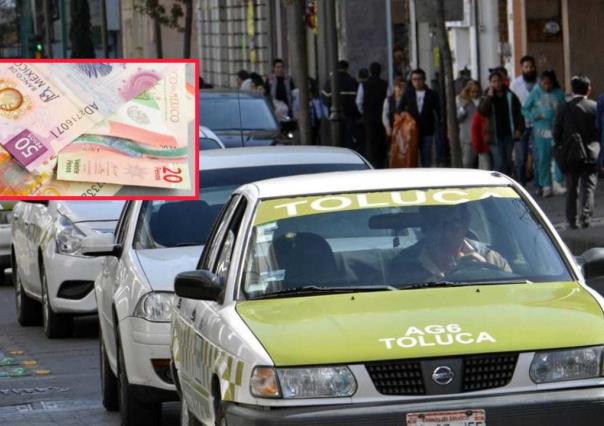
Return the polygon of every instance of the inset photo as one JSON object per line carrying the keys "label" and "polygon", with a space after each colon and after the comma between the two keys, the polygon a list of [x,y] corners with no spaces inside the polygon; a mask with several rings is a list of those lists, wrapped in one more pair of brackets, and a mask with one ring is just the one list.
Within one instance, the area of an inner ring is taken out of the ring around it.
{"label": "inset photo", "polygon": [[80,197],[159,198],[195,198],[198,192],[197,176],[199,143],[198,116],[198,60],[119,60],[115,59],[55,60],[21,60],[0,61],[0,195],[3,199],[37,197],[49,198]]}

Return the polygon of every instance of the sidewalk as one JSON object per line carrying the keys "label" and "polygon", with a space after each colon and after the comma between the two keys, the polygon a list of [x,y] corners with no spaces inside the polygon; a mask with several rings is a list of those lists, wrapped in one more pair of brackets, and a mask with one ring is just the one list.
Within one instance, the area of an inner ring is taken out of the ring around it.
{"label": "sidewalk", "polygon": [[[567,227],[565,213],[566,195],[544,198],[533,195],[533,197],[544,211],[550,220],[554,225],[573,254],[578,255],[582,253],[586,250],[593,247],[604,247],[604,179],[600,178],[598,182],[595,199],[595,210],[591,228],[573,230]],[[535,189],[532,185],[528,185],[529,191],[533,194]]]}

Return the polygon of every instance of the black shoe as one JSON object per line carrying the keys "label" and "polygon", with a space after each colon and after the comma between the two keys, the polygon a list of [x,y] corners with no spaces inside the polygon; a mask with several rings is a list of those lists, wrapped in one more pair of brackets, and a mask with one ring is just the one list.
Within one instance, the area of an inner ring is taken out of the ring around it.
{"label": "black shoe", "polygon": [[568,225],[570,229],[578,229],[578,224],[576,223],[571,223]]}
{"label": "black shoe", "polygon": [[591,225],[592,224],[588,221],[584,221],[581,223],[581,227],[584,228],[589,228]]}

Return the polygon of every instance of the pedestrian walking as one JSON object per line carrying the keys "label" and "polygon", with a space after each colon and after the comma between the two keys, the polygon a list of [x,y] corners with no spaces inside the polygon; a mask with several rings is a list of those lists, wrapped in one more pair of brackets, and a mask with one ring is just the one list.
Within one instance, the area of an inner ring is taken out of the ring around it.
{"label": "pedestrian walking", "polygon": [[387,138],[391,138],[396,109],[405,91],[406,83],[404,79],[399,76],[394,79],[393,84],[393,93],[387,97],[384,101],[382,113],[382,121]]}
{"label": "pedestrian walking", "polygon": [[[584,228],[589,227],[594,210],[594,199],[597,182],[597,161],[600,149],[598,130],[596,126],[597,105],[595,101],[588,99],[591,89],[590,80],[585,76],[576,76],[571,79],[572,100],[564,104],[559,108],[555,122],[554,135],[556,146],[557,159],[561,168],[566,174],[567,191],[566,206],[566,218],[571,229],[578,229],[579,223]],[[577,205],[578,197],[581,208],[580,217],[577,211]]]}
{"label": "pedestrian walking", "polygon": [[411,81],[402,97],[397,109],[400,112],[408,112],[414,117],[418,124],[419,128],[420,154],[421,163],[423,167],[431,167],[433,163],[433,159],[432,150],[436,147],[436,158],[439,159],[443,158],[444,151],[441,137],[439,133],[441,128],[441,118],[438,94],[428,87],[426,83],[426,72],[421,69],[417,69],[411,72]]}
{"label": "pedestrian walking", "polygon": [[370,64],[369,71],[370,75],[357,91],[356,102],[357,107],[362,116],[365,136],[365,151],[370,162],[377,168],[385,168],[387,152],[387,145],[385,133],[381,119],[384,100],[387,95],[388,83],[381,78],[381,65],[375,62]]}
{"label": "pedestrian walking", "polygon": [[476,80],[469,80],[456,98],[457,116],[459,122],[460,136],[460,140],[462,151],[462,163],[464,168],[474,168],[476,165],[477,153],[472,144],[472,121],[479,105],[482,92],[480,85]]}
{"label": "pedestrian walking", "polygon": [[508,175],[512,174],[512,154],[514,147],[514,141],[521,137],[525,127],[519,99],[504,85],[502,75],[496,71],[489,76],[489,87],[486,93],[482,98],[478,108],[478,111],[489,119],[489,144],[494,170],[501,172]]}
{"label": "pedestrian walking", "polygon": [[536,150],[535,174],[542,189],[542,196],[560,195],[566,192],[563,186],[564,178],[558,166],[554,164],[554,175],[552,180],[552,150],[554,142],[553,133],[557,110],[565,101],[565,95],[560,86],[554,70],[546,70],[541,75],[540,83],[536,84],[526,100],[522,109],[525,120],[534,124],[532,130],[535,152]]}
{"label": "pedestrian walking", "polygon": [[[523,107],[530,94],[538,82],[535,58],[529,55],[525,55],[520,60],[522,74],[513,81],[510,88],[518,98]],[[531,120],[525,122],[525,129],[521,137],[515,144],[515,151],[514,155],[515,161],[515,177],[522,185],[526,185],[527,179],[527,163],[533,140],[532,136],[533,124]],[[532,149],[532,155],[535,165],[538,161],[538,149]],[[535,182],[537,187],[540,188],[544,185],[539,181],[538,173],[535,173]]]}
{"label": "pedestrian walking", "polygon": [[599,175],[604,175],[604,148],[604,130],[604,93],[601,93],[597,100],[597,119],[596,124],[598,129],[600,133],[600,144],[601,148],[598,164]]}
{"label": "pedestrian walking", "polygon": [[489,126],[490,126],[488,117],[484,116],[478,111],[473,116],[471,126],[471,138],[472,146],[478,157],[478,168],[482,170],[491,170],[491,165],[490,140],[489,142],[490,134]]}
{"label": "pedestrian walking", "polygon": [[273,61],[273,72],[267,77],[266,84],[266,92],[270,95],[271,99],[282,102],[287,106],[288,111],[287,115],[292,116],[293,97],[292,92],[295,88],[292,78],[287,74],[284,62],[282,59],[278,58]]}
{"label": "pedestrian walking", "polygon": [[239,89],[242,90],[251,90],[251,86],[252,82],[249,74],[246,70],[242,69],[237,73],[237,84]]}
{"label": "pedestrian walking", "polygon": [[[341,112],[344,118],[343,121],[342,133],[345,147],[359,151],[360,149],[355,138],[355,128],[356,122],[360,115],[355,103],[357,95],[358,83],[348,72],[349,64],[346,60],[340,60],[338,63],[337,77],[339,86],[341,105]],[[332,104],[332,99],[331,78],[325,83],[322,95],[325,103],[330,109]]]}

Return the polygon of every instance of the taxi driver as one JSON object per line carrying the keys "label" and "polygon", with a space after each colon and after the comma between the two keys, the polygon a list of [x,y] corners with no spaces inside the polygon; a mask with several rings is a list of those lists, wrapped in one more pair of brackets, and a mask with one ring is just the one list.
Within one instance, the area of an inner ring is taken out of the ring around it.
{"label": "taxi driver", "polygon": [[489,268],[507,272],[512,272],[509,264],[505,258],[497,252],[488,248],[486,244],[469,237],[470,213],[465,203],[454,206],[431,206],[423,209],[421,227],[424,238],[414,245],[404,250],[396,256],[390,269],[390,279],[393,284],[441,281],[447,273],[458,267],[463,267],[462,262],[475,262]]}

